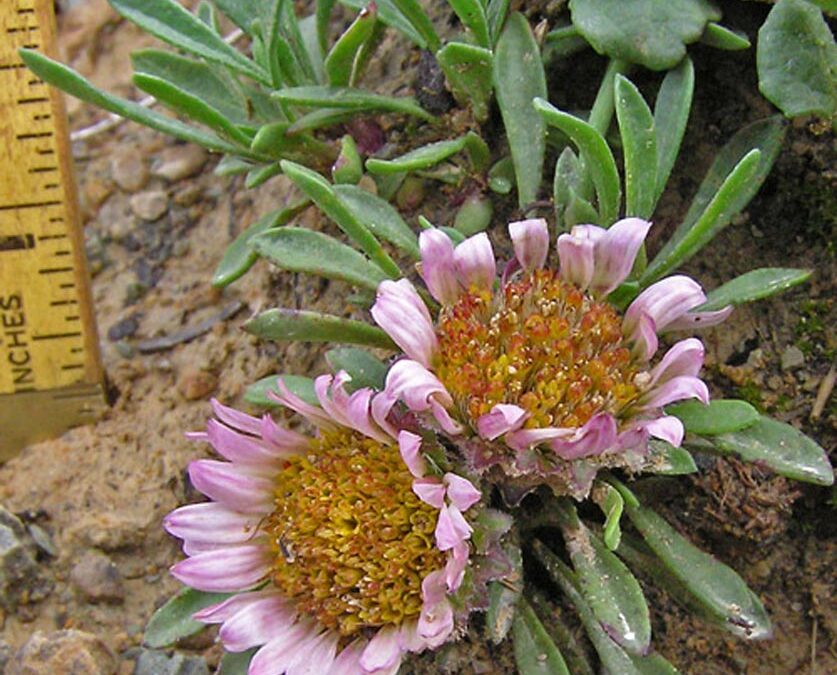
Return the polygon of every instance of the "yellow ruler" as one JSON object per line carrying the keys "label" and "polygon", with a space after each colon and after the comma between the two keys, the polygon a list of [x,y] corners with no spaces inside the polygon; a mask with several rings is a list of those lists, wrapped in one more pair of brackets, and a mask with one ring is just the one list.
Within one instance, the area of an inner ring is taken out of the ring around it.
{"label": "yellow ruler", "polygon": [[51,0],[0,0],[0,462],[10,457],[26,444],[56,435],[77,424],[92,421],[104,407],[102,376],[88,281],[75,184],[72,172],[65,111],[61,94],[44,83],[23,65],[17,49],[33,48],[55,57],[55,23]]}

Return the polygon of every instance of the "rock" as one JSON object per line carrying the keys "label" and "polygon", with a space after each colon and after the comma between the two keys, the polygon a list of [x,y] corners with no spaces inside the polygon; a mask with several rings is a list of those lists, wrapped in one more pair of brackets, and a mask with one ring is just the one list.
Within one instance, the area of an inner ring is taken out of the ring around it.
{"label": "rock", "polygon": [[86,632],[75,630],[62,630],[46,634],[37,630],[18,652],[7,668],[7,675],[115,675],[117,668],[116,659],[104,642],[94,635]]}
{"label": "rock", "polygon": [[35,546],[29,537],[23,524],[16,516],[0,506],[0,607],[13,612],[18,606],[43,599],[51,589],[51,585],[41,577],[40,571],[35,560]]}
{"label": "rock", "polygon": [[783,371],[797,369],[805,365],[805,357],[802,351],[794,345],[789,345],[784,351],[781,356],[781,368]]}
{"label": "rock", "polygon": [[209,675],[209,669],[207,663],[201,658],[175,653],[170,656],[163,651],[158,650],[142,649],[136,661],[133,675]]}
{"label": "rock", "polygon": [[152,167],[152,174],[156,177],[160,177],[173,182],[192,176],[200,172],[207,160],[207,154],[201,147],[190,144],[188,145],[180,145],[167,148],[161,152],[159,157]]}
{"label": "rock", "polygon": [[111,175],[114,181],[123,191],[134,193],[144,188],[148,181],[149,177],[149,172],[146,164],[141,155],[133,151],[118,153],[113,159],[111,163]]}
{"label": "rock", "polygon": [[93,513],[79,519],[70,530],[70,537],[89,547],[109,552],[121,550],[130,550],[142,545],[150,523],[153,519],[153,515],[140,516],[115,510],[107,512]]}
{"label": "rock", "polygon": [[118,321],[108,329],[107,334],[109,340],[115,342],[134,335],[138,329],[139,325],[137,314],[133,314]]}
{"label": "rock", "polygon": [[155,221],[165,214],[168,208],[168,196],[164,191],[158,190],[137,193],[130,198],[130,207],[133,213],[138,217],[147,221]]}
{"label": "rock", "polygon": [[216,377],[211,373],[200,370],[192,370],[190,369],[183,372],[178,379],[177,384],[178,389],[186,400],[195,400],[204,399],[216,389],[218,382]]}
{"label": "rock", "polygon": [[11,660],[13,651],[10,645],[4,641],[0,639],[0,674],[5,673],[10,660]]}
{"label": "rock", "polygon": [[97,551],[87,551],[73,567],[70,573],[70,578],[73,584],[88,601],[95,603],[103,602],[113,604],[118,604],[124,601],[125,593],[121,575],[118,568],[108,556]]}

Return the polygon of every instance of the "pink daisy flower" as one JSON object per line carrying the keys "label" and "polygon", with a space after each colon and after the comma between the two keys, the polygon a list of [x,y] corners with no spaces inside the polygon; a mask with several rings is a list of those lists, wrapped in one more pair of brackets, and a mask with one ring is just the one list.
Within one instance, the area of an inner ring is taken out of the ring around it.
{"label": "pink daisy flower", "polygon": [[320,407],[308,404],[281,385],[275,400],[300,414],[318,429],[313,437],[281,427],[268,415],[258,419],[212,401],[215,415],[204,432],[190,435],[209,442],[226,461],[199,459],[189,465],[191,482],[212,501],[180,507],[165,518],[165,528],[182,541],[187,558],[173,566],[170,572],[182,582],[201,591],[235,593],[231,598],[194,614],[196,620],[220,624],[220,638],[227,650],[237,652],[258,647],[249,667],[250,675],[341,674],[395,674],[405,653],[437,648],[454,636],[472,607],[467,598],[479,576],[470,567],[493,546],[498,549],[499,532],[492,533],[479,548],[471,541],[476,515],[484,511],[479,490],[467,479],[451,471],[442,448],[432,446],[432,462],[425,458],[426,448],[417,434],[394,428],[388,418],[394,398],[362,388],[349,395],[345,387],[350,378],[344,373],[320,377],[314,383]]}
{"label": "pink daisy flower", "polygon": [[498,281],[494,251],[484,232],[455,245],[441,230],[425,230],[420,237],[421,262],[418,269],[430,293],[442,306],[435,320],[409,280],[381,282],[371,315],[407,356],[391,366],[385,390],[446,433],[460,437],[457,441],[476,470],[497,466],[520,486],[549,482],[556,491],[584,497],[599,466],[627,466],[636,470],[648,462],[648,441],[654,437],[679,447],[684,431],[680,420],[663,412],[663,406],[692,397],[708,403],[708,389],[698,376],[705,353],[701,342],[693,337],[676,343],[652,366],[661,332],[716,324],[728,316],[732,307],[716,312],[692,312],[707,299],[699,284],[683,274],[666,278],[641,291],[622,315],[607,297],[627,279],[651,223],[629,217],[606,229],[592,225],[577,226],[557,239],[559,270],[545,268],[549,245],[548,225],[542,218],[510,223],[509,230],[515,254]]}

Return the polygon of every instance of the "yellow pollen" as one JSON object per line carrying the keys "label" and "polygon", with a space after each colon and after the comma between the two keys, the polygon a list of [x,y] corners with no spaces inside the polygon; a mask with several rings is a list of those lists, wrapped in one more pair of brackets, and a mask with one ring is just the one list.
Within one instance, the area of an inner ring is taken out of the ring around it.
{"label": "yellow pollen", "polygon": [[512,281],[497,295],[473,290],[442,311],[438,325],[439,353],[433,365],[436,373],[453,397],[463,418],[473,423],[499,403],[516,404],[531,413],[526,428],[581,426],[595,414],[604,411],[618,416],[636,397],[639,392],[634,380],[638,371],[623,340],[620,317],[611,305],[593,300],[572,284],[563,282],[553,270],[539,270]]}
{"label": "yellow pollen", "polygon": [[352,431],[324,432],[310,456],[293,456],[276,480],[275,509],[263,524],[276,555],[271,579],[287,598],[292,598],[301,614],[313,616],[323,625],[349,637],[366,627],[397,625],[421,612],[421,582],[427,574],[444,566],[446,557],[435,546],[434,533],[438,511],[418,499],[412,491],[412,476],[406,468],[397,447],[380,443]]}

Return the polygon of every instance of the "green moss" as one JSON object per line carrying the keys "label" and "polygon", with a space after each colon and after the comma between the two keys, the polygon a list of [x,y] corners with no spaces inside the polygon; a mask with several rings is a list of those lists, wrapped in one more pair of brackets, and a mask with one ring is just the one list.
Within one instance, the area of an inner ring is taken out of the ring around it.
{"label": "green moss", "polygon": [[761,413],[765,412],[765,408],[761,389],[756,383],[751,380],[749,380],[735,389],[738,397],[752,405]]}

